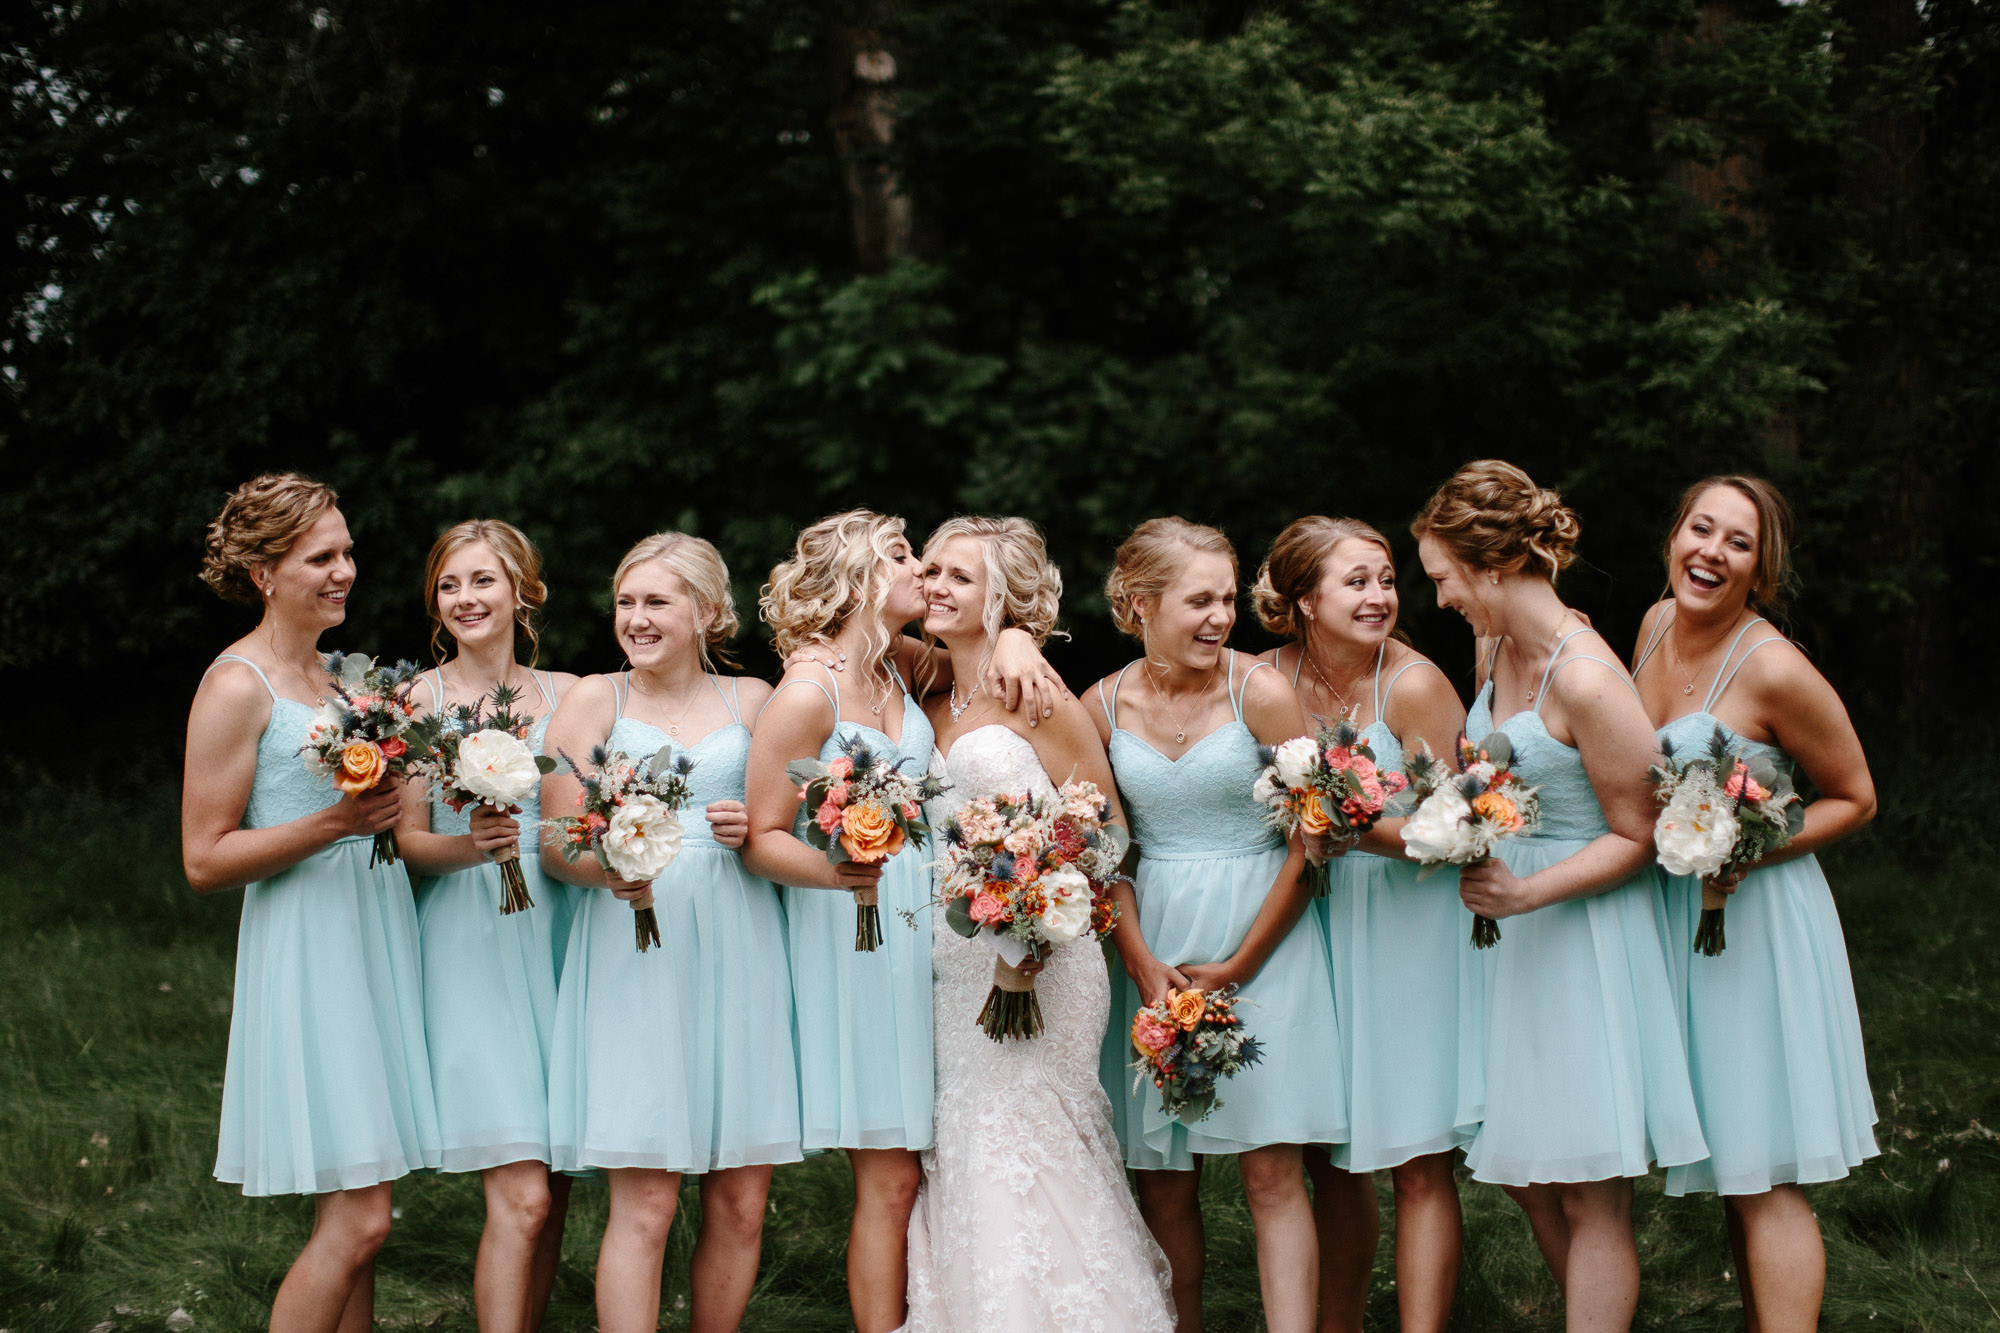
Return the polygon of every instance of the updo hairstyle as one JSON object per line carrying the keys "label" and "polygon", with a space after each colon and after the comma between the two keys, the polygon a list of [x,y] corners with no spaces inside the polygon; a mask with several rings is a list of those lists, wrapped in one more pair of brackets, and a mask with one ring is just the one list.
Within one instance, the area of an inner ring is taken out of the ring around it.
{"label": "updo hairstyle", "polygon": [[1748,598],[1754,608],[1782,617],[1797,581],[1790,554],[1794,520],[1790,506],[1773,484],[1763,479],[1745,475],[1717,475],[1700,480],[1684,493],[1662,550],[1670,583],[1672,578],[1672,550],[1675,537],[1692,512],[1701,494],[1714,487],[1730,487],[1751,501],[1758,514],[1759,526],[1755,577]]}
{"label": "updo hairstyle", "polygon": [[[858,508],[821,519],[798,533],[792,557],[774,567],[759,596],[759,617],[773,629],[775,650],[782,660],[810,643],[831,639],[855,612],[878,613],[887,603],[891,583],[885,570],[892,542],[904,533],[903,520]],[[870,632],[867,656],[872,661],[886,655],[895,629],[886,627]]]}
{"label": "updo hairstyle", "polygon": [[1475,571],[1496,573],[1529,572],[1554,581],[1574,560],[1581,527],[1576,515],[1552,489],[1538,488],[1523,470],[1502,460],[1486,459],[1465,464],[1432,496],[1410,527],[1417,538],[1429,537],[1443,545],[1458,562]]}
{"label": "updo hairstyle", "polygon": [[325,485],[292,472],[262,474],[236,488],[207,529],[200,578],[225,600],[258,606],[264,600],[251,571],[278,562],[319,518],[339,502],[336,493]]}
{"label": "updo hairstyle", "polygon": [[713,671],[715,659],[733,667],[736,663],[725,647],[740,629],[727,567],[716,547],[705,539],[680,532],[660,532],[642,539],[627,551],[616,568],[611,584],[614,599],[627,574],[638,565],[658,560],[684,584],[706,622],[700,648],[705,669]]}
{"label": "updo hairstyle", "polygon": [[1394,564],[1394,554],[1387,539],[1374,527],[1357,519],[1312,515],[1295,520],[1278,535],[1250,593],[1258,622],[1268,631],[1288,639],[1303,639],[1299,610],[1301,599],[1317,590],[1325,571],[1325,564],[1335,547],[1343,540],[1357,539],[1375,543]]}
{"label": "updo hairstyle", "polygon": [[512,585],[516,603],[514,614],[517,633],[526,635],[530,648],[528,665],[532,668],[538,656],[539,644],[535,620],[547,599],[547,588],[540,578],[541,558],[534,544],[514,525],[498,519],[474,519],[460,522],[441,534],[429,552],[424,575],[426,613],[432,625],[430,640],[435,663],[442,664],[446,647],[446,628],[438,607],[437,585],[447,561],[457,550],[482,541],[492,550]]}
{"label": "updo hairstyle", "polygon": [[1138,599],[1163,596],[1173,585],[1193,553],[1214,553],[1228,560],[1234,579],[1238,570],[1236,555],[1228,539],[1214,528],[1175,516],[1150,519],[1142,523],[1119,545],[1104,589],[1115,625],[1124,634],[1144,641],[1143,620],[1137,609]]}
{"label": "updo hairstyle", "polygon": [[1059,568],[1049,561],[1045,540],[1037,525],[1020,517],[960,516],[946,521],[931,533],[925,545],[926,558],[948,539],[963,536],[978,542],[983,554],[986,586],[980,620],[990,645],[1003,628],[1018,628],[1030,635],[1038,647],[1055,633],[1063,584]]}

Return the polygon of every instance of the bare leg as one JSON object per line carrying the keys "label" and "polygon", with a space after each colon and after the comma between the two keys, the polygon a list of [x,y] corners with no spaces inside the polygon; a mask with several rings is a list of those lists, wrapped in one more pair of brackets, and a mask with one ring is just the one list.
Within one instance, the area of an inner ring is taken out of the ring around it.
{"label": "bare leg", "polygon": [[571,1188],[571,1177],[555,1172],[548,1172],[547,1182],[550,1204],[546,1223],[543,1227],[532,1261],[529,1301],[529,1329],[539,1329],[544,1321],[560,1259],[564,1229]]}
{"label": "bare leg", "polygon": [[1743,1282],[1746,1321],[1752,1333],[1793,1333],[1817,1328],[1825,1281],[1825,1255],[1818,1223],[1801,1188],[1785,1183],[1759,1195],[1725,1196],[1725,1207],[1732,1220],[1732,1240],[1739,1231],[1743,1239],[1738,1266]]}
{"label": "bare leg", "polygon": [[1566,1277],[1568,1270],[1570,1242],[1569,1225],[1555,1187],[1551,1185],[1502,1186],[1503,1190],[1521,1207],[1530,1225],[1533,1236],[1558,1287],[1567,1299]]}
{"label": "bare leg", "polygon": [[1266,1145],[1238,1155],[1239,1172],[1255,1227],[1259,1275],[1267,1328],[1273,1333],[1312,1333],[1319,1281],[1317,1239],[1311,1202],[1306,1190],[1301,1148],[1296,1145]]}
{"label": "bare leg", "polygon": [[315,1222],[310,1238],[286,1274],[275,1297],[269,1326],[273,1333],[332,1333],[366,1329],[372,1324],[373,1262],[389,1232],[391,1188],[387,1182],[359,1189],[332,1192],[315,1197]]}
{"label": "bare leg", "polygon": [[1461,1259],[1462,1219],[1450,1152],[1418,1157],[1392,1168],[1396,1205],[1396,1269],[1400,1325],[1404,1333],[1442,1333],[1453,1304]]}
{"label": "bare leg", "polygon": [[1568,1228],[1569,1244],[1564,1292],[1568,1333],[1629,1330],[1636,1307],[1640,1276],[1631,1219],[1632,1185],[1628,1179],[1555,1185]]}
{"label": "bare leg", "polygon": [[763,1164],[708,1173],[700,1179],[701,1227],[692,1262],[692,1333],[726,1333],[739,1327],[751,1296],[759,1266],[765,1209],[773,1168]]}
{"label": "bare leg", "polygon": [[1176,1333],[1201,1333],[1201,1296],[1205,1255],[1205,1240],[1199,1204],[1200,1157],[1193,1171],[1161,1171],[1143,1170],[1136,1172],[1138,1201],[1142,1217],[1171,1264],[1173,1298],[1177,1314]]}
{"label": "bare leg", "polygon": [[547,1167],[539,1161],[519,1161],[491,1168],[481,1173],[487,1214],[476,1256],[474,1276],[474,1303],[480,1333],[529,1333],[533,1262],[550,1208]]}
{"label": "bare leg", "polygon": [[610,1208],[596,1269],[596,1299],[601,1333],[650,1333],[657,1328],[665,1243],[678,1203],[680,1173],[627,1167],[608,1171]]}
{"label": "bare leg", "polygon": [[1313,1208],[1320,1254],[1318,1333],[1360,1333],[1380,1234],[1379,1208],[1371,1173],[1354,1173],[1335,1168],[1324,1147],[1308,1147],[1304,1154],[1305,1167],[1313,1183]]}
{"label": "bare leg", "polygon": [[848,1150],[855,1178],[855,1208],[849,1235],[848,1272],[850,1303],[858,1333],[887,1333],[903,1324],[907,1311],[907,1233],[921,1175],[916,1152],[905,1149]]}

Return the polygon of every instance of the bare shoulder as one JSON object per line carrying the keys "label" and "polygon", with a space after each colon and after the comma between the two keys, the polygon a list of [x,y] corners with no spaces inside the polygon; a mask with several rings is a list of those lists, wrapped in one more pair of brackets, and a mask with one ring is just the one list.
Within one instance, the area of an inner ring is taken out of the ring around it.
{"label": "bare shoulder", "polygon": [[1286,662],[1287,654],[1296,652],[1295,646],[1288,643],[1271,649],[1255,656],[1254,661],[1268,665],[1282,673]]}
{"label": "bare shoulder", "polygon": [[1794,697],[1831,690],[1831,686],[1803,649],[1774,627],[1766,624],[1751,631],[1737,651],[1737,686],[1760,698]]}
{"label": "bare shoulder", "polygon": [[1297,691],[1276,668],[1271,654],[1252,656],[1236,652],[1235,668],[1242,682],[1242,695],[1246,708],[1257,706],[1280,706],[1297,699]]}
{"label": "bare shoulder", "polygon": [[568,692],[577,685],[582,678],[574,673],[555,671],[547,671],[547,675],[550,681],[554,696],[550,703],[559,705]]}
{"label": "bare shoulder", "polygon": [[1674,598],[1664,598],[1657,602],[1646,611],[1641,620],[1633,652],[1634,659],[1643,651],[1644,646],[1656,632],[1662,620],[1674,605]]}
{"label": "bare shoulder", "polygon": [[808,725],[815,721],[836,720],[834,700],[837,684],[828,668],[819,662],[803,661],[787,669],[759,706],[760,718],[788,726]]}
{"label": "bare shoulder", "polygon": [[243,661],[224,661],[211,667],[198,684],[193,703],[192,714],[209,719],[255,714],[260,720],[259,726],[268,719],[272,694],[255,668]]}
{"label": "bare shoulder", "polygon": [[1404,702],[1425,709],[1447,704],[1462,707],[1457,691],[1441,667],[1424,654],[1406,644],[1392,643],[1392,650],[1383,664],[1383,675],[1395,684],[1388,701],[1392,708]]}

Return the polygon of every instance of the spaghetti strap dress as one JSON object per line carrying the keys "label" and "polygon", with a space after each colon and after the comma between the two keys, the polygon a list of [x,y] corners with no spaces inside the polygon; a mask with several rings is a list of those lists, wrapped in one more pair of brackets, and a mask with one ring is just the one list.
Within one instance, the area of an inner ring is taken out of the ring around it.
{"label": "spaghetti strap dress", "polygon": [[[425,1033],[416,916],[407,876],[399,865],[371,866],[372,837],[343,837],[298,863],[244,888],[215,1176],[250,1195],[313,1194],[372,1186],[440,1163],[440,1144]],[[271,716],[258,744],[256,769],[242,827],[272,828],[316,813],[341,798],[328,780],[307,770],[299,754],[314,711],[303,703],[277,696],[261,669],[241,656],[217,658],[250,666],[272,695]]]}
{"label": "spaghetti strap dress", "polygon": [[775,887],[745,870],[739,852],[717,844],[703,812],[712,801],[742,799],[751,732],[742,724],[736,682],[710,676],[733,720],[684,747],[650,723],[623,716],[628,677],[617,676],[618,715],[606,745],[638,758],[668,747],[693,761],[680,853],[652,883],[662,945],[641,953],[635,947],[632,907],[608,891],[583,890],[558,996],[549,1095],[554,1164],[560,1169],[647,1168],[692,1174],[801,1160],[798,1094],[792,1032],[792,998],[782,912]]}
{"label": "spaghetti strap dress", "polygon": [[[1692,949],[1702,894],[1695,876],[1665,876],[1672,933],[1668,946],[1684,975],[1689,1071],[1709,1158],[1667,1170],[1665,1192],[1677,1196],[1695,1192],[1758,1194],[1780,1185],[1837,1180],[1879,1152],[1873,1131],[1877,1115],[1867,1074],[1862,1032],[1842,927],[1828,882],[1816,857],[1808,855],[1747,873],[1726,905],[1727,945],[1721,954],[1707,958]],[[1757,617],[1740,630],[1700,710],[1669,721],[1658,733],[1682,755],[1704,751],[1718,727],[1734,751],[1767,756],[1782,772],[1792,770],[1792,759],[1777,747],[1738,736],[1716,720],[1712,712],[1751,653],[1783,637],[1768,635],[1735,654]]]}
{"label": "spaghetti strap dress", "polygon": [[[503,893],[500,868],[489,862],[418,881],[417,906],[424,980],[424,1011],[442,1143],[442,1169],[447,1172],[477,1171],[516,1161],[550,1162],[547,1084],[562,942],[566,937],[576,890],[541,873],[538,850],[539,787],[520,805],[520,868],[534,907],[503,916],[498,912]],[[471,810],[454,811],[432,791],[429,824],[437,834],[462,835],[470,831]],[[526,742],[538,754],[555,704],[553,681],[546,673],[532,673],[542,708]],[[443,708],[442,692],[432,681],[433,709]]]}
{"label": "spaghetti strap dress", "polygon": [[[878,885],[882,940],[873,953],[854,950],[856,908],[851,893],[783,885],[797,1041],[803,1144],[808,1151],[834,1149],[931,1148],[933,1140],[934,1055],[932,1005],[932,848],[908,846],[889,859]],[[818,688],[832,705],[836,725],[817,756],[828,762],[857,734],[905,772],[919,777],[928,770],[935,733],[921,708],[904,688],[900,742],[875,728],[840,719],[838,681],[829,675],[831,688],[813,680],[794,681],[780,688]],[[794,830],[804,829],[804,809]]]}
{"label": "spaghetti strap dress", "polygon": [[[1238,653],[1229,652],[1227,686],[1235,716],[1171,761],[1137,735],[1116,726],[1117,680],[1103,702],[1112,731],[1109,753],[1117,786],[1140,853],[1134,882],[1141,932],[1155,956],[1173,966],[1224,961],[1241,945],[1287,859],[1287,845],[1269,826],[1252,787],[1262,767],[1257,740],[1242,718],[1243,687],[1260,662],[1238,675]],[[1135,1080],[1130,1025],[1142,1002],[1136,985],[1114,966],[1111,1014],[1099,1067],[1129,1167],[1147,1170],[1196,1170],[1195,1154],[1234,1154],[1273,1144],[1339,1144],[1348,1138],[1347,1091],[1336,1052],[1340,1043],[1323,917],[1308,911],[1272,952],[1257,975],[1241,986],[1239,1016],[1262,1048],[1262,1060],[1218,1084],[1220,1106],[1192,1127],[1165,1115],[1150,1080]]]}
{"label": "spaghetti strap dress", "polygon": [[[1659,878],[1649,865],[1621,883],[1586,897],[1556,903],[1501,921],[1501,940],[1486,953],[1485,1112],[1465,1159],[1476,1180],[1501,1184],[1579,1182],[1645,1175],[1651,1163],[1678,1167],[1707,1157],[1695,1109],[1667,963]],[[1575,631],[1557,643],[1530,708],[1514,713],[1497,726],[1513,745],[1513,772],[1540,791],[1541,826],[1533,833],[1502,840],[1495,854],[1523,878],[1571,856],[1610,830],[1577,750],[1552,738],[1539,712],[1556,673],[1586,659],[1625,674],[1602,658],[1560,655]],[[1468,736],[1484,737],[1494,730],[1490,679],[1468,714]]]}
{"label": "spaghetti strap dress", "polygon": [[[1333,1164],[1349,1171],[1372,1171],[1463,1146],[1470,1141],[1483,1113],[1483,970],[1477,951],[1468,947],[1472,916],[1459,900],[1457,872],[1449,867],[1425,877],[1417,864],[1356,849],[1329,863],[1329,892],[1310,909],[1324,920],[1329,947],[1351,1138],[1332,1147]],[[1362,733],[1381,771],[1401,771],[1404,761],[1401,743],[1383,718],[1386,702],[1405,671],[1428,663],[1408,661],[1384,683],[1379,652],[1373,679],[1374,719]]]}

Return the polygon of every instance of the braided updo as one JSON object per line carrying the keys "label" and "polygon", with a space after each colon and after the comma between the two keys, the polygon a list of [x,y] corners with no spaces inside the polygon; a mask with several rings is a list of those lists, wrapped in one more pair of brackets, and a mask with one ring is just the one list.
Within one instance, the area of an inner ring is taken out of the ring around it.
{"label": "braided updo", "polygon": [[228,497],[217,517],[208,525],[200,578],[225,600],[254,605],[263,602],[251,570],[277,562],[339,500],[332,488],[292,472],[262,474],[241,485]]}
{"label": "braided updo", "polygon": [[1410,526],[1413,535],[1438,541],[1461,563],[1474,571],[1502,573],[1525,571],[1554,580],[1574,561],[1581,528],[1576,515],[1553,490],[1538,487],[1522,469],[1503,460],[1485,459],[1465,464],[1433,495]]}

